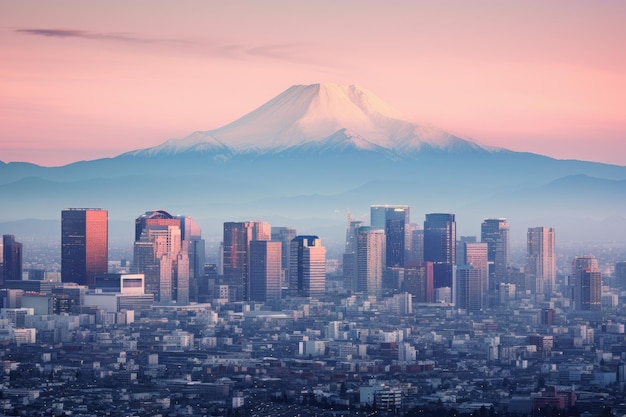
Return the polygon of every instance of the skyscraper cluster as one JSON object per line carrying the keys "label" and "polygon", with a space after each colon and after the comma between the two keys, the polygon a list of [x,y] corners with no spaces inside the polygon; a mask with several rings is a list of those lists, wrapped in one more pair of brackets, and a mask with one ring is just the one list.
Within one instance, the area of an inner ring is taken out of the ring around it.
{"label": "skyscraper cluster", "polygon": [[379,295],[387,291],[405,291],[412,294],[418,302],[451,302],[468,311],[476,311],[505,302],[514,293],[517,286],[542,300],[556,292],[554,243],[554,229],[547,227],[528,228],[526,264],[522,273],[523,279],[520,283],[516,275],[510,272],[510,246],[508,221],[503,218],[487,218],[481,224],[480,242],[475,236],[462,236],[457,238],[455,214],[449,213],[426,213],[422,228],[410,222],[410,207],[402,205],[375,205],[371,207],[370,225],[349,218],[343,262],[345,287],[351,291],[371,295]]}
{"label": "skyscraper cluster", "polygon": [[283,287],[290,296],[317,297],[325,295],[326,265],[326,250],[318,236],[297,235],[295,229],[287,227],[271,227],[269,223],[257,221],[224,222],[223,238],[220,256],[221,272],[218,276],[219,284],[227,287],[229,300],[234,301],[268,301],[280,299],[283,294]]}
{"label": "skyscraper cluster", "polygon": [[204,274],[204,242],[201,238],[201,230],[190,216],[174,216],[163,210],[152,210],[146,212],[137,218],[135,222],[135,239],[133,249],[133,272],[145,274],[145,288],[147,293],[153,294],[156,300],[162,303],[175,302],[183,305],[189,303],[191,296],[196,294],[197,278]]}
{"label": "skyscraper cluster", "polygon": [[[548,227],[532,227],[527,230],[525,263],[522,269],[510,268],[509,222],[503,218],[485,218],[480,227],[480,240],[475,236],[457,236],[455,215],[451,213],[426,213],[422,226],[411,222],[407,205],[372,205],[370,213],[371,224],[349,218],[342,264],[343,288],[346,292],[372,297],[404,292],[411,294],[417,303],[451,303],[471,313],[511,302],[517,294],[530,295],[537,301],[549,301],[556,293],[569,294],[572,306],[578,311],[599,311],[603,306],[602,277],[597,260],[593,255],[576,256],[572,262],[569,284],[556,280],[555,229]],[[171,214],[163,210],[149,210],[136,218],[132,266],[127,270],[134,274],[143,274],[143,286],[156,302],[182,304],[219,298],[235,301],[271,302],[286,297],[321,297],[326,295],[326,249],[317,235],[297,235],[295,228],[273,227],[262,221],[225,222],[217,265],[205,263],[206,250],[200,227],[191,216]],[[61,281],[94,289],[98,276],[108,273],[108,212],[100,208],[70,208],[62,211],[61,244]],[[22,244],[12,235],[3,235],[0,256],[0,275],[4,288],[8,282],[22,281]],[[626,263],[619,262],[615,265],[614,286],[626,288]],[[29,281],[43,280],[43,275],[36,271],[27,271]]]}

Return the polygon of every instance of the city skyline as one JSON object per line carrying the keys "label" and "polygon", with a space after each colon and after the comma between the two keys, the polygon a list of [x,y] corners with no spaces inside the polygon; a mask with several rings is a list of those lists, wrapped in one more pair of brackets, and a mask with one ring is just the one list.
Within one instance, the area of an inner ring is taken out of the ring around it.
{"label": "city skyline", "polygon": [[626,86],[624,72],[626,67],[618,40],[626,36],[622,20],[626,5],[619,3],[554,2],[540,5],[486,1],[453,7],[397,2],[387,5],[371,2],[297,4],[275,1],[274,7],[245,1],[236,4],[183,6],[170,2],[160,2],[147,13],[141,5],[27,1],[2,5],[2,50],[8,64],[0,72],[0,85],[5,93],[0,99],[3,114],[0,135],[0,161],[25,161],[49,165],[114,156],[135,149],[155,146],[171,138],[181,138],[194,131],[214,129],[226,125],[291,85],[324,82],[360,85],[372,91],[406,115],[408,120],[423,121],[486,145],[539,153],[559,158],[572,158],[625,165],[623,109]]}

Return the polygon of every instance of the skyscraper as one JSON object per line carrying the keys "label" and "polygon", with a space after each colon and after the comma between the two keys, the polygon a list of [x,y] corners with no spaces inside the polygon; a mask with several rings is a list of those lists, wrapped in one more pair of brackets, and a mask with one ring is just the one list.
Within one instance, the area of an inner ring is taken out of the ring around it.
{"label": "skyscraper", "polygon": [[349,218],[348,227],[346,233],[346,244],[343,259],[343,269],[344,289],[351,291],[357,291],[358,284],[357,283],[357,244],[358,228],[364,225],[362,221],[354,221]]}
{"label": "skyscraper", "polygon": [[408,230],[410,214],[409,207],[405,205],[373,205],[371,208],[371,226],[384,230],[386,243],[385,256],[385,266],[389,268],[404,267],[405,261],[405,250],[409,247],[408,242]]}
{"label": "skyscraper", "polygon": [[612,285],[617,288],[626,289],[626,261],[619,261],[621,262],[616,262],[615,267],[614,279]]}
{"label": "skyscraper", "polygon": [[281,282],[282,268],[281,255],[282,243],[279,241],[251,241],[249,247],[250,266],[249,275],[249,300],[254,301],[267,301],[280,299],[281,295]]}
{"label": "skyscraper", "polygon": [[3,235],[2,263],[2,274],[1,276],[2,280],[1,285],[8,281],[18,280],[22,280],[22,243],[16,242],[14,235]]}
{"label": "skyscraper", "polygon": [[381,296],[383,271],[385,267],[385,235],[384,230],[372,227],[363,226],[357,229],[357,291],[362,292],[366,295]]}
{"label": "skyscraper", "polygon": [[574,287],[574,305],[576,310],[587,311],[597,311],[601,309],[602,303],[602,279],[601,272],[598,267],[597,259],[591,255],[586,256],[576,256],[572,262],[572,283]]}
{"label": "skyscraper", "polygon": [[489,279],[489,289],[494,290],[497,285],[506,281],[507,270],[509,263],[509,254],[510,250],[509,235],[509,225],[506,219],[502,218],[484,219],[481,228],[481,241],[488,244]]}
{"label": "skyscraper", "polygon": [[[183,227],[187,218],[176,217],[163,210],[151,210],[143,214],[136,219],[133,271],[135,273],[143,273],[145,277],[145,293],[153,294],[156,301],[164,303],[175,301],[180,304],[188,304],[190,297],[190,277],[189,240],[183,240]],[[189,222],[188,236],[197,235],[197,231],[191,231],[193,225]]]}
{"label": "skyscraper", "polygon": [[189,261],[189,288],[190,300],[197,301],[198,287],[198,283],[202,278],[204,274],[204,267],[206,254],[205,243],[201,235],[201,229],[192,217],[183,215],[179,216],[181,231],[181,238],[186,244]]}
{"label": "skyscraper", "polygon": [[[472,285],[480,285],[480,294],[482,298],[481,307],[488,307],[488,275],[488,244],[473,242],[474,243],[463,242],[464,250],[464,254],[463,265],[472,267],[476,271],[477,277],[473,277],[474,271],[468,277],[472,281]],[[458,269],[457,271],[457,278],[458,276]],[[477,289],[471,289],[475,291]]]}
{"label": "skyscraper", "polygon": [[555,256],[555,233],[553,228],[545,227],[536,227],[534,228],[529,228],[527,234],[527,249],[525,273],[527,283],[526,288],[531,290],[531,294],[538,294],[551,295],[555,290],[556,261]]}
{"label": "skyscraper", "polygon": [[71,208],[62,211],[62,231],[61,244],[62,248],[61,271],[62,282],[70,282],[93,287],[96,274],[107,273],[108,269],[108,211],[98,208]]}
{"label": "skyscraper", "polygon": [[405,266],[409,265],[416,265],[424,261],[424,233],[421,225],[412,223],[408,227],[408,237],[409,245],[408,250],[405,251]]}
{"label": "skyscraper", "polygon": [[482,273],[471,265],[462,265],[457,268],[457,288],[456,301],[457,307],[464,309],[468,312],[477,312],[482,310],[484,297],[483,292],[483,286],[481,280],[481,275]]}
{"label": "skyscraper", "polygon": [[316,297],[325,295],[326,268],[326,248],[322,246],[320,238],[316,236],[307,236],[301,235],[294,238],[291,243],[290,258],[290,271],[289,294],[293,296]]}
{"label": "skyscraper", "polygon": [[415,296],[415,301],[419,303],[431,303],[435,301],[433,281],[434,277],[433,266],[433,262],[421,262],[404,269],[405,271],[404,280],[402,288],[405,291]]}
{"label": "skyscraper", "polygon": [[289,267],[290,257],[291,241],[297,236],[296,230],[290,227],[271,227],[271,240],[281,242],[281,253],[282,275],[281,282],[287,284],[289,281]]}
{"label": "skyscraper", "polygon": [[229,285],[229,293],[232,294],[232,300],[245,301],[249,300],[248,292],[249,288],[248,275],[249,277],[249,245],[252,240],[271,240],[271,226],[265,222],[249,222],[225,222],[223,232],[223,274],[224,284]]}
{"label": "skyscraper", "polygon": [[453,267],[456,262],[456,226],[454,214],[440,213],[434,213],[432,214],[426,214],[426,218],[424,224],[424,261],[434,263],[434,288],[453,287]]}

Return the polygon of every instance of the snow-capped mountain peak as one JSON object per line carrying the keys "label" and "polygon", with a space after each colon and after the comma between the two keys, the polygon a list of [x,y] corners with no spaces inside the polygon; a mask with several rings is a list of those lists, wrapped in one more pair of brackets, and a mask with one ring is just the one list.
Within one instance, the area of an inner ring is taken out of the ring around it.
{"label": "snow-capped mountain peak", "polygon": [[379,148],[394,152],[411,153],[419,151],[426,145],[430,148],[446,149],[467,142],[471,147],[482,148],[477,144],[454,136],[442,130],[426,124],[418,124],[404,120],[401,114],[370,92],[354,85],[348,85],[328,84],[294,85],[248,114],[220,128],[208,131],[198,132],[179,140],[171,140],[151,149],[150,153],[175,153],[193,151],[205,151],[226,148],[234,152],[274,152],[309,144],[328,144],[327,139],[340,132],[351,137],[351,146],[363,149]]}

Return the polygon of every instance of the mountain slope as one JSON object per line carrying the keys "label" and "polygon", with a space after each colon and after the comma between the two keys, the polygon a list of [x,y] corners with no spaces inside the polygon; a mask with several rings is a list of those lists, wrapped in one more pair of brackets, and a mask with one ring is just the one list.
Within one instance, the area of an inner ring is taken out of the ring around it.
{"label": "mountain slope", "polygon": [[350,132],[351,136],[364,140],[353,145],[371,149],[372,145],[381,149],[407,153],[417,152],[425,146],[440,149],[462,146],[482,149],[479,145],[452,135],[444,131],[425,124],[421,125],[403,120],[400,114],[373,94],[356,86],[343,86],[335,84],[295,85],[253,111],[225,126],[214,130],[198,132],[179,140],[170,140],[156,147],[132,152],[131,155],[156,155],[160,153],[173,154],[197,151],[227,155],[229,150],[235,153],[248,152],[264,153],[281,151],[306,144],[326,144],[330,138],[342,132]]}

